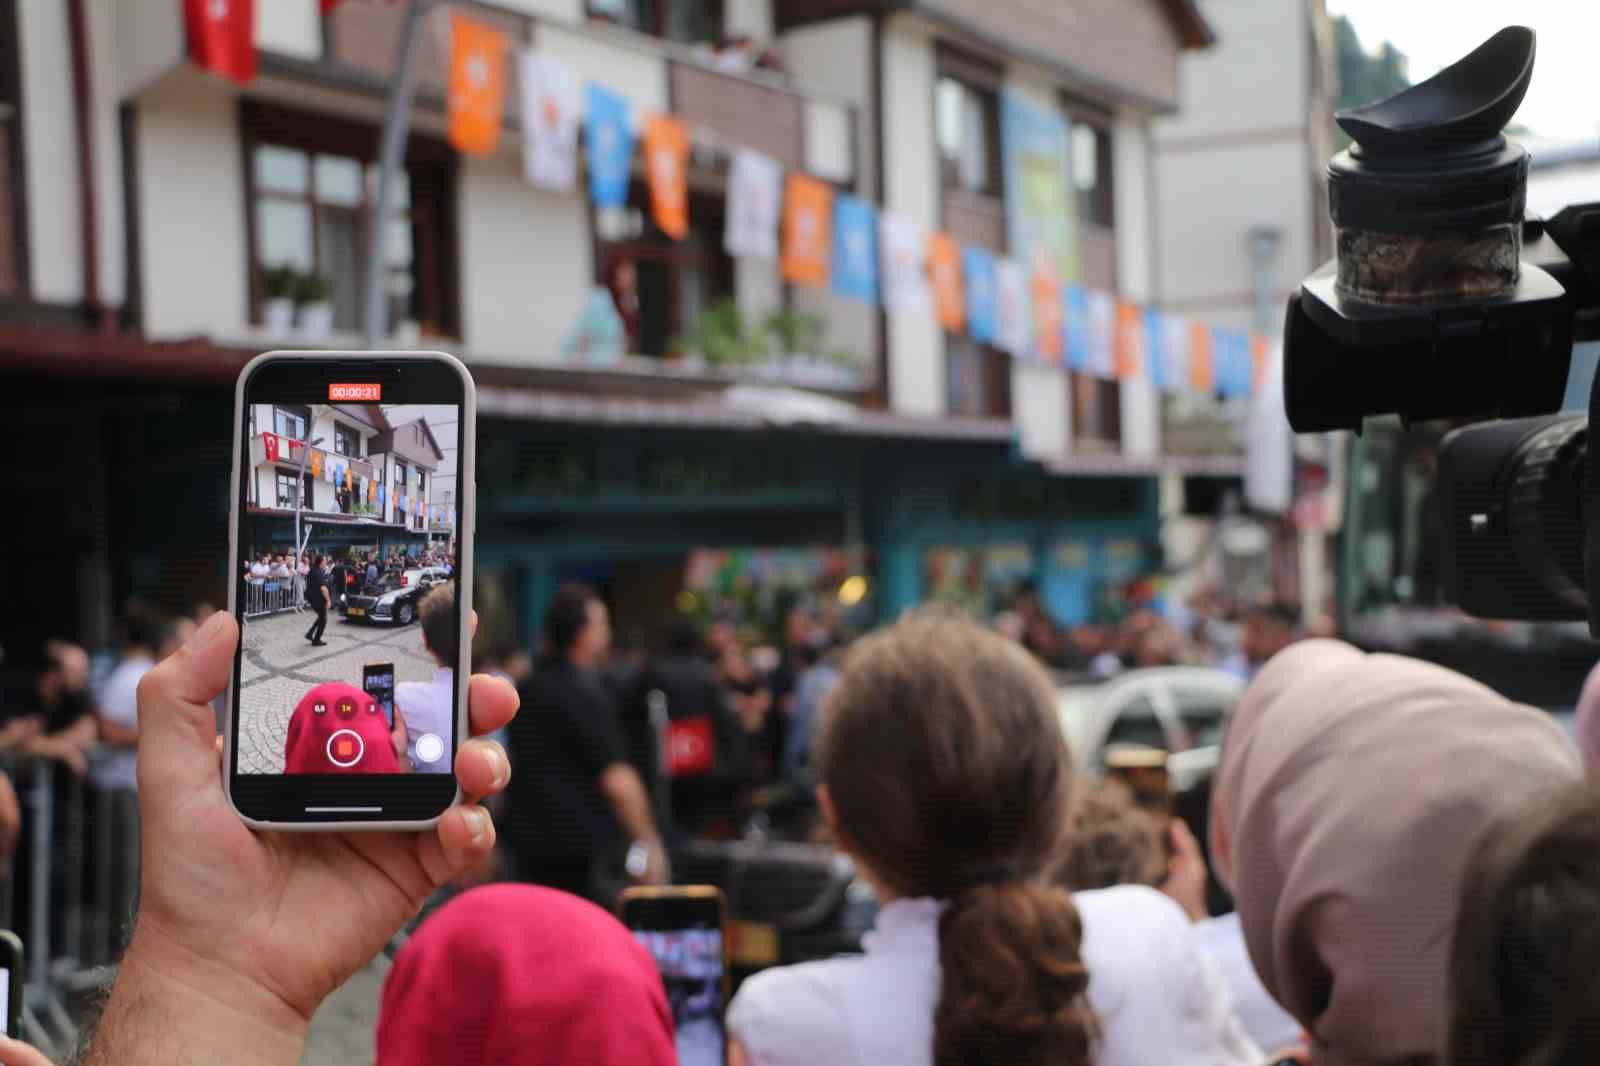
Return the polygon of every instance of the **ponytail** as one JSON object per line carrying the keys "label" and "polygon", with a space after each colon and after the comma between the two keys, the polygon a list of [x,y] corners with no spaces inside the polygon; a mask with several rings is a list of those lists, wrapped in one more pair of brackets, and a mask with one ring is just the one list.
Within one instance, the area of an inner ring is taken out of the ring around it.
{"label": "ponytail", "polygon": [[934,1016],[933,1066],[984,1066],[1001,1062],[1011,1066],[1090,1066],[1097,1028],[1087,997],[1089,974],[1081,958],[1082,922],[1068,890],[1031,881],[1003,880],[977,885],[960,894],[944,912],[940,926],[941,995]]}

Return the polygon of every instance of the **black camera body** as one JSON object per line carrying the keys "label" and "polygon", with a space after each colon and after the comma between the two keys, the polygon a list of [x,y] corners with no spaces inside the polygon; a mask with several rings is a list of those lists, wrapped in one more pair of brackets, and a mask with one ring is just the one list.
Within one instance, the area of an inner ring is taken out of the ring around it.
{"label": "black camera body", "polygon": [[1445,593],[1464,610],[1482,617],[1536,620],[1589,619],[1592,633],[1600,634],[1600,463],[1589,469],[1588,442],[1600,395],[1592,395],[1589,416],[1556,416],[1565,393],[1574,342],[1600,338],[1600,196],[1541,220],[1525,212],[1528,153],[1501,135],[1531,82],[1536,45],[1532,29],[1509,26],[1451,67],[1391,98],[1334,116],[1355,143],[1328,164],[1329,200],[1338,257],[1310,275],[1288,303],[1285,325],[1285,405],[1295,431],[1359,430],[1368,415],[1397,414],[1407,422],[1449,418],[1466,423],[1446,436],[1439,454],[1444,523],[1443,553]]}

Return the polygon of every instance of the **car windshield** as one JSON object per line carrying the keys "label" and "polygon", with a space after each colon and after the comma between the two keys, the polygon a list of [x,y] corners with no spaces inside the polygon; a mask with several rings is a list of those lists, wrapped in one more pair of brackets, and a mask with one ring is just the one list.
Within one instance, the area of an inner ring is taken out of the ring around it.
{"label": "car windshield", "polygon": [[402,578],[400,574],[384,574],[379,577],[375,587],[378,592],[384,592],[393,591],[402,588]]}

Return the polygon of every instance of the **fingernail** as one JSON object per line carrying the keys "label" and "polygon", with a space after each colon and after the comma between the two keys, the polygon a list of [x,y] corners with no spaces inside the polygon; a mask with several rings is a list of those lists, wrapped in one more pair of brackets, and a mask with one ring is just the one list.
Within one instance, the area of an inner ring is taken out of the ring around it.
{"label": "fingernail", "polygon": [[503,789],[508,782],[511,774],[511,769],[508,758],[504,751],[497,745],[490,749],[491,759],[494,766],[493,786],[497,790]]}
{"label": "fingernail", "polygon": [[480,844],[485,842],[491,832],[491,822],[488,813],[481,808],[476,806],[464,808],[463,813],[469,832],[469,839],[472,844]]}
{"label": "fingernail", "polygon": [[225,625],[225,612],[217,610],[190,637],[184,646],[186,651],[199,652],[205,648],[220,635]]}

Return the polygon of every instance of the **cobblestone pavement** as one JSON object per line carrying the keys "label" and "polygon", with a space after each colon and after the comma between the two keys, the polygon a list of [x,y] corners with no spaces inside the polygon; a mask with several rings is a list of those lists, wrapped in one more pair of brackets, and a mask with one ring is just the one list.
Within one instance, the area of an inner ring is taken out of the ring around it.
{"label": "cobblestone pavement", "polygon": [[300,1066],[359,1066],[372,1063],[375,1057],[375,1035],[383,977],[389,968],[387,958],[381,956],[357,973],[324,1002],[313,1018]]}
{"label": "cobblestone pavement", "polygon": [[394,663],[397,682],[426,681],[433,677],[434,663],[422,648],[420,626],[382,627],[346,621],[331,613],[324,637],[327,647],[312,647],[303,636],[314,618],[309,612],[287,612],[244,623],[239,768],[244,773],[282,773],[284,762],[284,745],[289,717],[300,698],[315,684],[338,680],[361,688],[364,664]]}

